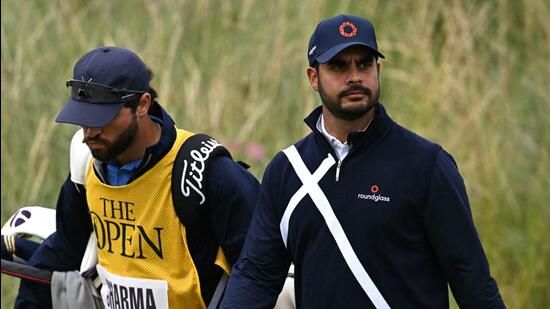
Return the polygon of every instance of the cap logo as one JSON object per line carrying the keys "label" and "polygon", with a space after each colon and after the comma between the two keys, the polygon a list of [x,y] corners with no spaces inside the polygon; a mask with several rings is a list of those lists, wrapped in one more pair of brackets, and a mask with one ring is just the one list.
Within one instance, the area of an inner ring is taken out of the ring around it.
{"label": "cap logo", "polygon": [[347,37],[354,37],[357,33],[357,28],[353,23],[349,22],[343,22],[339,27],[339,32],[342,36]]}
{"label": "cap logo", "polygon": [[88,96],[86,89],[82,88],[78,88],[78,92],[77,93],[79,98],[87,98]]}

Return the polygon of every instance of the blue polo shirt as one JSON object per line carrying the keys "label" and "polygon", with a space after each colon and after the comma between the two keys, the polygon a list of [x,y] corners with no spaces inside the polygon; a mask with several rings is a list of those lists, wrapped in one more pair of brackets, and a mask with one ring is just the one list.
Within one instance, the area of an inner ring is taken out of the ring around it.
{"label": "blue polo shirt", "polygon": [[107,163],[106,168],[107,180],[110,185],[116,186],[120,186],[128,184],[130,179],[139,168],[142,160],[141,159],[122,165],[121,165],[116,162],[111,162]]}

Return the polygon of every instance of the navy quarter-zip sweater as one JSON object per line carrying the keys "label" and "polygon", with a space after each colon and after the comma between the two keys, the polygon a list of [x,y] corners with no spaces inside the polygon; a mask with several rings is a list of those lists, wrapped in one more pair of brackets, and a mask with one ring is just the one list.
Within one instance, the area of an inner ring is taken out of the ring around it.
{"label": "navy quarter-zip sweater", "polygon": [[[378,103],[374,120],[366,131],[350,133],[348,140],[351,145],[350,154],[341,162],[338,181],[336,177],[338,164],[333,164],[318,184],[328,200],[358,259],[389,306],[393,308],[448,308],[448,283],[460,308],[505,308],[495,280],[490,275],[488,263],[474,224],[464,184],[453,158],[439,146],[396,124],[387,114],[383,106]],[[303,185],[288,159],[283,152],[277,154],[265,171],[256,208],[242,253],[234,268],[221,308],[273,308],[291,262],[295,263],[295,280],[297,308],[375,308],[373,304],[352,273],[326,223],[309,194],[300,200],[289,219],[287,245],[283,241],[280,224],[289,201]],[[312,175],[329,154],[338,159],[326,138],[315,127],[321,112],[320,106],[304,120],[313,132],[294,145]]]}

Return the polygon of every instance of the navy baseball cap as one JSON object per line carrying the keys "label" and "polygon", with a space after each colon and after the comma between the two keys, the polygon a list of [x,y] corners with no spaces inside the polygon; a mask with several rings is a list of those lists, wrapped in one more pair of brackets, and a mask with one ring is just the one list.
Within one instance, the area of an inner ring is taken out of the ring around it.
{"label": "navy baseball cap", "polygon": [[124,104],[138,98],[147,90],[151,77],[147,67],[137,54],[127,49],[116,47],[100,47],[87,53],[78,60],[74,67],[73,78],[65,84],[71,88],[71,95],[63,108],[56,117],[56,122],[73,124],[86,127],[102,127],[111,122],[120,111]]}
{"label": "navy baseball cap", "polygon": [[308,57],[309,65],[313,66],[316,62],[321,63],[325,63],[344,49],[353,45],[361,45],[365,46],[374,52],[379,58],[386,58],[378,49],[374,28],[371,22],[366,19],[360,17],[349,15],[339,15],[322,21],[317,26],[310,39],[308,49]]}

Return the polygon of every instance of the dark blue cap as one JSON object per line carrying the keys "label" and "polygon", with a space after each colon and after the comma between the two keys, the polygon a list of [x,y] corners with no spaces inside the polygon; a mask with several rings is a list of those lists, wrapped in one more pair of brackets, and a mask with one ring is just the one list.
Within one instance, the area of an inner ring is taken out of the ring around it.
{"label": "dark blue cap", "polygon": [[[73,75],[73,80],[80,81],[94,85],[106,86],[116,90],[143,91],[147,90],[151,78],[149,70],[142,60],[133,52],[125,48],[113,47],[100,47],[89,52],[82,56],[74,66]],[[130,94],[126,96],[121,96],[121,100],[111,100],[103,102],[95,100],[86,100],[85,97],[75,96],[70,97],[63,108],[56,117],[56,122],[73,124],[88,127],[102,127],[111,122],[120,111],[124,104],[128,102],[136,99],[136,95]]]}
{"label": "dark blue cap", "polygon": [[360,17],[348,15],[339,15],[334,17],[321,21],[317,26],[310,39],[308,49],[308,57],[309,65],[313,66],[315,62],[324,63],[328,61],[342,50],[353,45],[361,45],[365,46],[374,52],[379,58],[385,58],[383,54],[379,52],[374,28],[371,22],[366,19]]}

